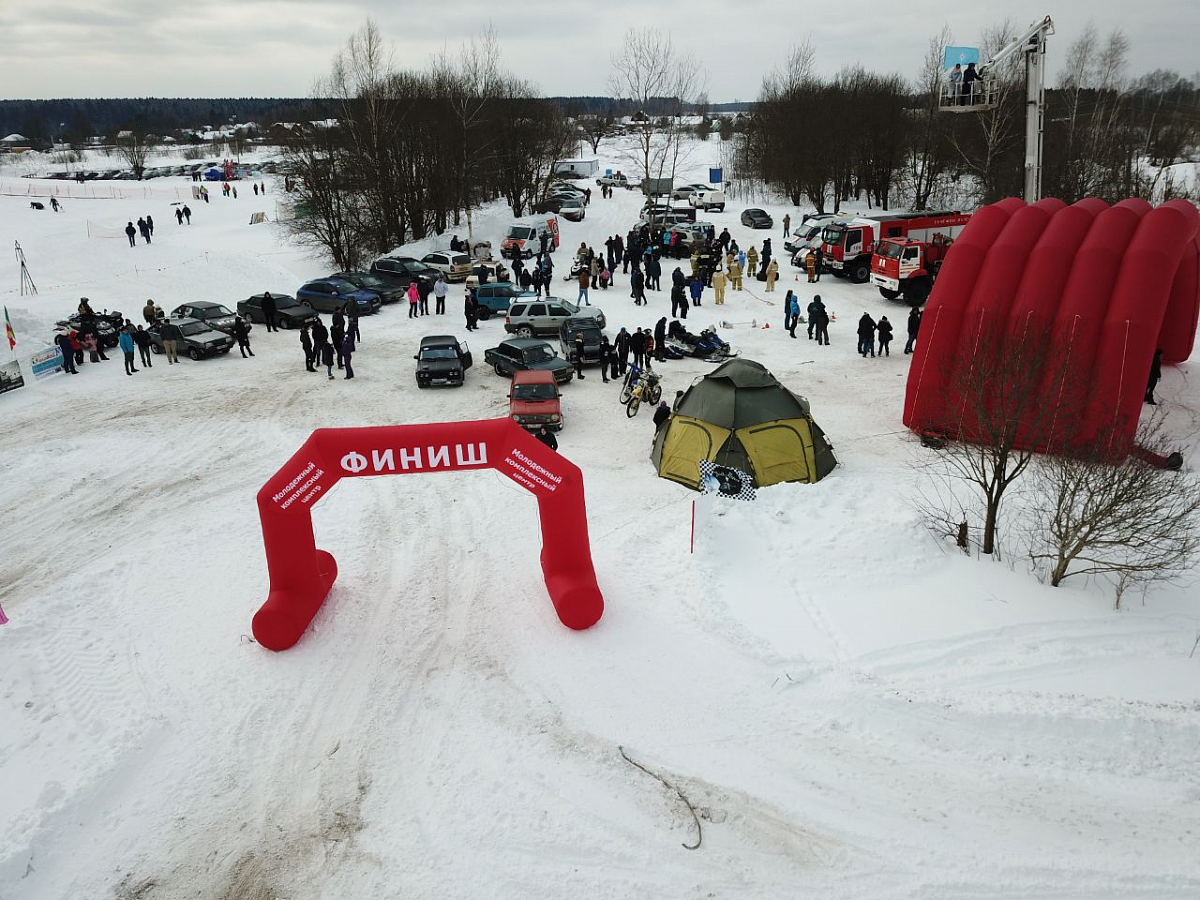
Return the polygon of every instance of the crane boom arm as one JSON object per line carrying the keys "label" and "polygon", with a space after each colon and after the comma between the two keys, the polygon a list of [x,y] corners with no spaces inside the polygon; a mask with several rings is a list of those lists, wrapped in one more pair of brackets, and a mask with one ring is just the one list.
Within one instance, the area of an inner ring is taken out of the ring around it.
{"label": "crane boom arm", "polygon": [[1026,32],[995,53],[989,60],[980,67],[981,74],[985,74],[993,67],[1017,52],[1023,50],[1029,51],[1036,48],[1046,36],[1054,33],[1054,27],[1051,17],[1047,15],[1044,19],[1031,25]]}

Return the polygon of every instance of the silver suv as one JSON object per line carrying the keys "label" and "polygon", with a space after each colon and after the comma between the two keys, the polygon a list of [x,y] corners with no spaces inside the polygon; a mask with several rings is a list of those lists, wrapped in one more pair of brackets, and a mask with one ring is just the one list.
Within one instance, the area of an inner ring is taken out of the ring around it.
{"label": "silver suv", "polygon": [[515,299],[511,302],[505,322],[505,332],[523,337],[551,335],[557,338],[562,325],[569,317],[588,317],[595,320],[598,328],[603,329],[607,324],[602,310],[593,306],[579,306],[569,301],[556,297],[548,297],[543,299]]}

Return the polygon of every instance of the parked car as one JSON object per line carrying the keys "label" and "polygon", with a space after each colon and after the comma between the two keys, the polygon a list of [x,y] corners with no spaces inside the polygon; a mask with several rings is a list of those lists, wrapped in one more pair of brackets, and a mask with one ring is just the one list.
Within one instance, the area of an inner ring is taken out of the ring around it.
{"label": "parked car", "polygon": [[[482,261],[473,266],[471,273],[467,276],[465,284],[468,289],[479,287],[482,279],[484,283],[497,283],[509,281],[510,272],[501,261]],[[486,274],[486,278],[482,277]]]}
{"label": "parked car", "polygon": [[361,290],[348,281],[336,278],[326,278],[307,282],[298,289],[295,296],[298,302],[317,311],[333,312],[349,303],[355,303],[360,315],[375,313],[380,308],[382,301],[381,296],[373,291]]}
{"label": "parked car", "polygon": [[584,197],[584,189],[570,182],[557,181],[551,183],[549,187],[552,193],[557,194],[566,194],[580,197]]}
{"label": "parked car", "polygon": [[583,200],[576,198],[561,200],[557,212],[563,218],[573,222],[579,222],[584,220],[586,214]]}
{"label": "parked car", "polygon": [[693,183],[676,187],[672,192],[670,197],[674,200],[688,200],[692,194],[699,192],[713,190],[708,184]]}
{"label": "parked car", "polygon": [[[306,323],[310,324],[320,318],[311,309],[296,302],[295,298],[289,295],[272,293],[277,312],[277,320],[281,328],[298,329]],[[237,303],[236,310],[248,322],[265,323],[265,316],[262,309],[263,294],[257,294]]]}
{"label": "parked car", "polygon": [[472,366],[473,360],[468,346],[449,335],[439,335],[422,337],[419,352],[413,357],[417,362],[415,375],[418,388],[426,388],[436,384],[443,384],[453,386],[462,386],[465,381],[465,371]]}
{"label": "parked car", "polygon": [[422,257],[421,262],[430,267],[443,273],[449,282],[457,282],[465,280],[472,268],[472,261],[468,254],[446,250],[432,252]]}
{"label": "parked car", "polygon": [[667,227],[671,225],[694,221],[696,217],[696,212],[694,208],[688,208],[676,207],[664,204],[648,202],[641,211],[638,219],[645,224],[657,224]]}
{"label": "parked car", "polygon": [[607,186],[628,188],[631,187],[631,182],[626,176],[619,171],[602,176],[595,181],[598,186]]}
{"label": "parked car", "polygon": [[741,224],[755,229],[768,229],[774,227],[773,218],[763,210],[758,208],[750,208],[745,210],[741,213],[740,220]]}
{"label": "parked car", "polygon": [[431,285],[438,279],[438,271],[413,258],[407,257],[384,257],[373,262],[370,268],[370,273],[380,278],[391,285],[398,286],[406,289],[413,279],[423,280]]}
{"label": "parked car", "polygon": [[[206,301],[196,301],[178,306],[172,311],[171,316],[193,318],[206,323],[210,327],[226,333],[232,333],[235,321],[235,313],[222,304]],[[247,331],[251,330],[251,325],[247,322],[246,327]]]}
{"label": "parked car", "polygon": [[725,193],[721,190],[710,189],[692,193],[688,198],[688,203],[695,208],[706,211],[714,210],[720,212],[724,211],[726,203]]}
{"label": "parked car", "polygon": [[577,350],[576,335],[582,333],[584,340],[583,364],[599,363],[601,339],[604,335],[602,328],[597,325],[595,319],[586,317],[567,318],[562,324],[559,331],[560,347],[563,357],[574,363]]}
{"label": "parked car", "polygon": [[379,277],[368,272],[353,271],[336,273],[328,277],[344,280],[361,290],[372,291],[379,294],[382,304],[392,304],[404,299],[405,289],[388,283]]}
{"label": "parked car", "polygon": [[[803,221],[784,242],[784,250],[793,257],[801,253],[806,255],[809,250],[814,250],[821,245],[821,234],[825,224],[836,217],[832,214],[806,215]],[[803,265],[803,262],[797,263],[793,260],[794,264]]]}
{"label": "parked car", "polygon": [[553,253],[559,245],[559,223],[556,217],[545,214],[516,220],[510,224],[501,243],[501,256],[514,259],[519,255],[525,259],[532,258],[540,249],[544,241],[548,252]]}
{"label": "parked car", "polygon": [[542,369],[528,369],[513,372],[511,389],[508,395],[510,402],[510,417],[525,429],[536,430],[545,425],[549,430],[560,431],[565,423],[562,413],[560,392],[553,372]]}
{"label": "parked car", "polygon": [[557,336],[564,321],[572,317],[587,317],[593,319],[602,330],[606,325],[606,320],[603,312],[597,307],[591,306],[581,307],[564,299],[553,297],[543,299],[531,298],[522,298],[511,303],[505,321],[505,331],[524,337],[530,337],[536,335],[548,335]]}
{"label": "parked car", "polygon": [[152,350],[156,353],[164,352],[161,330],[164,323],[170,322],[178,326],[182,336],[176,351],[187,354],[193,360],[229,352],[234,345],[234,339],[225,333],[211,328],[203,322],[189,317],[171,317],[159,320],[145,329],[150,335]]}
{"label": "parked car", "polygon": [[521,291],[520,287],[510,282],[488,282],[478,287],[476,291],[477,313],[479,319],[485,321],[493,316],[507,313],[513,301],[520,298],[533,299],[536,295],[532,292]]}
{"label": "parked car", "polygon": [[550,344],[540,339],[518,337],[504,340],[497,347],[485,350],[485,360],[493,369],[497,375],[510,377],[519,371],[534,369],[552,372],[555,382],[562,383],[570,381],[574,374],[571,365],[565,360],[557,356]]}

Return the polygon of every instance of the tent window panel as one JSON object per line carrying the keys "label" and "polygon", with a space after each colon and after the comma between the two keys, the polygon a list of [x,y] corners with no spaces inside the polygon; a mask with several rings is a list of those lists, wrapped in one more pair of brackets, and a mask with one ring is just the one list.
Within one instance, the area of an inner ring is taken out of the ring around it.
{"label": "tent window panel", "polygon": [[808,450],[811,439],[791,424],[773,423],[761,427],[744,429],[738,433],[747,454],[754,466],[754,474],[759,487],[782,482],[799,482],[810,483],[816,480],[808,465]]}

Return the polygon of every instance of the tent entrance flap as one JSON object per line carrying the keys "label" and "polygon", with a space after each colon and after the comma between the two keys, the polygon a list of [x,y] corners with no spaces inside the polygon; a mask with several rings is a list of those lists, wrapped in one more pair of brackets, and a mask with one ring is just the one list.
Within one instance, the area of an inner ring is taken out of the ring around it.
{"label": "tent entrance flap", "polygon": [[777,422],[740,430],[737,434],[750,461],[757,484],[769,484],[781,482],[815,482],[812,452],[812,442],[805,419],[792,422]]}
{"label": "tent entrance flap", "polygon": [[720,448],[725,444],[731,432],[718,426],[687,417],[676,416],[672,419],[670,430],[663,438],[659,475],[698,488],[700,477],[699,460],[715,460]]}

